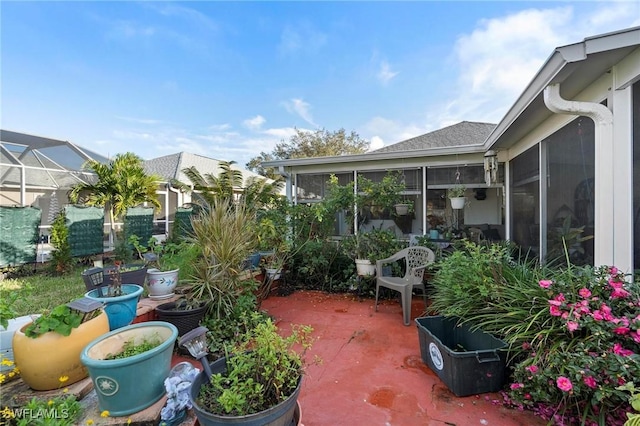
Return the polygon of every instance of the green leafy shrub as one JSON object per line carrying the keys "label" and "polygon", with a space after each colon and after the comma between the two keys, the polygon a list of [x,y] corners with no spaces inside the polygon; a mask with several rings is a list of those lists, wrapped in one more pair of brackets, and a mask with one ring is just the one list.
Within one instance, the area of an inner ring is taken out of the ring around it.
{"label": "green leafy shrub", "polygon": [[52,273],[63,274],[70,272],[74,264],[74,260],[72,256],[71,247],[69,241],[69,231],[66,225],[66,217],[63,210],[56,217],[52,223],[51,234],[51,243],[54,248],[52,253],[51,270]]}
{"label": "green leafy shrub", "polygon": [[626,413],[631,411],[627,392],[618,388],[640,377],[640,292],[637,285],[626,282],[623,275],[614,267],[589,268],[574,268],[553,274],[533,285],[540,292],[539,303],[532,307],[527,324],[537,331],[531,340],[522,344],[528,356],[515,366],[509,394],[515,404],[533,409],[544,418],[559,424],[579,424],[622,425],[627,419]]}
{"label": "green leafy shrub", "polygon": [[[197,400],[200,407],[205,407],[207,411],[221,415],[240,416],[260,412],[275,406],[291,395],[297,387],[303,372],[304,354],[311,345],[311,326],[293,325],[291,334],[287,337],[282,337],[271,320],[267,319],[244,332],[240,343],[226,352],[227,372],[212,374],[210,382],[201,387]],[[293,349],[298,345],[303,348],[301,354]]]}

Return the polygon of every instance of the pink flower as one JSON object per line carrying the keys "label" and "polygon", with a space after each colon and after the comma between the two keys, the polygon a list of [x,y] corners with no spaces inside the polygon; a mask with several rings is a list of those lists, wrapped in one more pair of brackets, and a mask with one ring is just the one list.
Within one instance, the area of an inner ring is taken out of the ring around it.
{"label": "pink flower", "polygon": [[624,335],[629,333],[630,329],[626,327],[618,327],[613,330],[613,332],[616,334],[620,335]]}
{"label": "pink flower", "polygon": [[612,275],[617,275],[619,271],[615,266],[611,266],[609,270],[609,273]]}
{"label": "pink flower", "polygon": [[512,390],[516,390],[520,388],[522,388],[525,386],[521,383],[513,383],[510,385],[510,389]]}
{"label": "pink flower", "polygon": [[572,332],[578,329],[579,328],[579,324],[576,322],[572,321],[568,321],[567,323],[567,327],[570,332]]}
{"label": "pink flower", "polygon": [[536,365],[532,365],[525,368],[526,370],[533,374],[536,374],[538,370],[538,367]]}
{"label": "pink flower", "polygon": [[565,301],[565,297],[563,293],[560,293],[553,299],[558,301],[560,302],[564,302]]}
{"label": "pink flower", "polygon": [[594,312],[593,310],[592,316],[596,321],[600,321],[604,319],[602,312],[599,310],[595,310]]}
{"label": "pink flower", "polygon": [[629,356],[634,354],[634,352],[630,350],[623,348],[621,344],[619,343],[615,343],[613,348],[613,352],[618,355],[623,356]]}
{"label": "pink flower", "polygon": [[550,300],[547,302],[551,305],[556,306],[561,306],[562,304],[563,303],[559,301],[554,299],[555,300]]}
{"label": "pink flower", "polygon": [[621,288],[614,288],[614,290],[612,292],[610,297],[613,299],[621,298],[625,298],[629,296],[630,294],[629,292]]}
{"label": "pink flower", "polygon": [[635,332],[631,332],[630,335],[634,341],[635,342],[640,344],[640,331],[633,331]]}
{"label": "pink flower", "polygon": [[589,298],[591,295],[592,294],[590,290],[586,288],[583,288],[578,291],[579,295],[584,298]]}
{"label": "pink flower", "polygon": [[585,376],[583,380],[584,384],[590,388],[594,389],[597,387],[597,383],[594,377],[590,376]]}
{"label": "pink flower", "polygon": [[571,391],[573,386],[571,382],[567,377],[561,376],[556,379],[556,384],[559,389],[565,392],[567,392]]}
{"label": "pink flower", "polygon": [[540,280],[539,283],[540,287],[546,289],[550,288],[551,284],[552,286],[552,281],[550,280]]}
{"label": "pink flower", "polygon": [[561,316],[562,314],[561,310],[556,306],[552,306],[554,305],[550,306],[550,315],[553,316]]}
{"label": "pink flower", "polygon": [[522,345],[522,349],[524,350],[528,350],[531,349],[531,344],[528,342],[524,342]]}
{"label": "pink flower", "polygon": [[566,311],[562,313],[561,316],[562,319],[567,320],[569,316],[569,312],[566,312]]}

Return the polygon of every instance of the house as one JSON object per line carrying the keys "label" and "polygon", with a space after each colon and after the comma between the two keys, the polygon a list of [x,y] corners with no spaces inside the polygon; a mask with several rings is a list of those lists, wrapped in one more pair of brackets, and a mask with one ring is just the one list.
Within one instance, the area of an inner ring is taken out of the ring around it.
{"label": "house", "polygon": [[[435,216],[439,222],[454,227],[464,225],[480,225],[486,228],[502,229],[504,222],[502,173],[500,172],[494,181],[487,184],[485,180],[485,149],[483,143],[494,128],[495,124],[464,121],[460,123],[363,154],[281,160],[265,162],[265,166],[276,166],[288,178],[286,183],[297,190],[289,190],[295,203],[312,203],[322,200],[330,174],[336,175],[341,185],[354,181],[359,174],[374,181],[379,181],[391,170],[400,171],[405,184],[404,199],[414,205],[414,215],[409,226],[403,229],[388,218],[373,220],[367,226],[380,227],[395,231],[398,236],[410,234],[423,234],[428,232]],[[458,183],[465,184],[468,203],[461,213],[451,209],[446,199],[446,190]],[[337,234],[346,234],[351,227],[339,219]]]}
{"label": "house", "polygon": [[[466,197],[472,201],[464,210],[464,224],[504,222],[503,236],[546,260],[563,250],[563,237],[573,262],[586,264],[613,265],[630,273],[640,262],[640,26],[584,39],[580,42],[556,48],[532,80],[498,124],[487,132],[484,140],[465,143],[466,132],[460,132],[456,145],[419,147],[417,141],[409,140],[363,155],[271,161],[264,166],[274,166],[300,187],[292,199],[304,202],[322,197],[322,181],[332,172],[345,181],[353,179],[356,173],[372,174],[389,169],[405,170],[408,189],[416,203],[416,220],[412,231],[427,232],[427,215],[441,206],[429,192],[453,185],[451,171],[462,172],[467,188],[485,189],[487,197],[475,204],[468,189]],[[414,139],[429,139],[437,136],[437,131]],[[467,212],[477,206],[483,206],[470,217]],[[458,128],[464,130],[466,121]],[[307,187],[314,190],[300,192]]]}
{"label": "house", "polygon": [[[177,181],[190,186],[190,181],[183,170],[194,167],[202,174],[211,174],[216,176],[223,170],[219,167],[222,161],[200,155],[185,152],[181,152],[144,161],[144,169],[149,174],[155,174],[161,177],[163,181],[157,191],[162,208],[155,215],[155,222],[158,228],[156,232],[168,235],[170,226],[173,221],[173,217],[177,209],[192,202],[191,193],[182,191],[173,182]],[[245,187],[252,178],[263,179],[267,178],[242,168],[232,163],[231,169],[241,171]]]}
{"label": "house", "polygon": [[[33,206],[42,209],[40,234],[48,235],[51,223],[60,209],[69,202],[68,192],[76,183],[93,181],[93,174],[83,169],[83,164],[89,160],[96,160],[103,163],[109,162],[109,158],[70,142],[6,130],[0,130],[0,206]],[[161,234],[168,234],[170,225],[177,208],[192,201],[190,194],[181,191],[169,183],[175,180],[188,184],[189,180],[182,171],[184,168],[195,167],[203,174],[209,173],[216,174],[220,172],[220,161],[199,155],[182,152],[145,161],[144,166],[146,171],[161,176],[163,180],[157,191],[162,208],[155,215],[156,231]],[[250,177],[265,178],[232,164],[233,168],[241,171],[246,182]],[[105,229],[109,229],[109,224],[105,222]]]}

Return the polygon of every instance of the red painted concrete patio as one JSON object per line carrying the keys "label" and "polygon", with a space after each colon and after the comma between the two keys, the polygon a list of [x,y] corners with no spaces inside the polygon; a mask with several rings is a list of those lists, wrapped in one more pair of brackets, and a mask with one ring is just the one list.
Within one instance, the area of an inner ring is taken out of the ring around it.
{"label": "red painted concrete patio", "polygon": [[[373,299],[362,299],[352,294],[329,294],[313,291],[300,291],[285,297],[272,296],[263,302],[261,307],[274,317],[279,327],[287,331],[291,324],[307,324],[313,327],[316,340],[306,359],[311,360],[316,355],[322,359],[322,364],[308,366],[299,400],[302,412],[302,422],[305,426],[350,425],[487,425],[491,426],[542,425],[547,423],[529,413],[508,409],[492,401],[501,399],[501,394],[495,393],[457,398],[436,375],[422,362],[416,324],[404,327],[399,302],[394,300],[384,301],[375,313]],[[412,320],[421,315],[424,305],[421,298],[415,297],[412,308]]]}

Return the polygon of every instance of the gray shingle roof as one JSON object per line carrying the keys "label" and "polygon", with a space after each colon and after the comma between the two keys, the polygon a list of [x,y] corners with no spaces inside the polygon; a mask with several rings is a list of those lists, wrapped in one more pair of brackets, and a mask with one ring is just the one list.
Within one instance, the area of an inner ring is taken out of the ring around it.
{"label": "gray shingle roof", "polygon": [[[176,179],[181,182],[189,184],[189,180],[182,170],[194,166],[202,175],[210,173],[216,175],[222,170],[218,167],[222,161],[200,155],[184,152],[173,154],[144,161],[144,168],[147,173],[159,175],[166,180]],[[249,177],[263,177],[250,171],[241,168],[236,164],[232,164],[232,169],[241,171],[244,179],[245,183]]]}
{"label": "gray shingle roof", "polygon": [[432,148],[482,144],[496,125],[491,123],[472,122],[464,121],[457,124],[453,125],[390,145],[384,147],[370,152],[372,153],[406,151]]}

